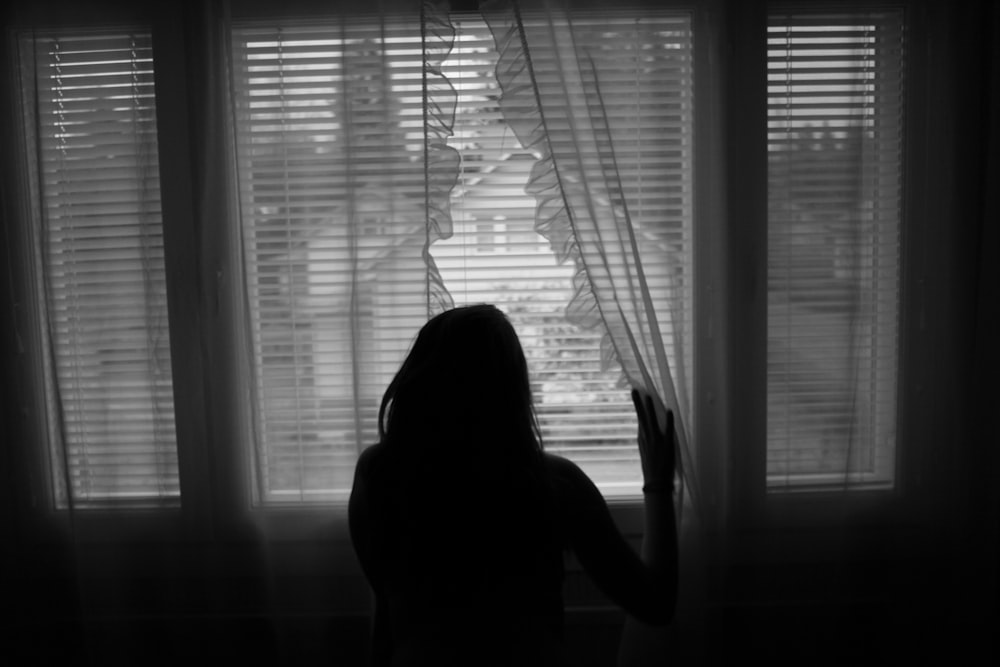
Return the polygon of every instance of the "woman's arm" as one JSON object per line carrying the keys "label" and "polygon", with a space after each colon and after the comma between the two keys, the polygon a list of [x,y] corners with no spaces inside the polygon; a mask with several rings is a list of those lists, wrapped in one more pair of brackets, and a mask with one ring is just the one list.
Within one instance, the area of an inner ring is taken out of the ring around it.
{"label": "woman's arm", "polygon": [[665,426],[661,428],[652,396],[632,390],[632,398],[638,421],[638,440],[644,480],[643,488],[645,512],[645,527],[641,553],[641,559],[663,579],[669,605],[668,621],[672,619],[676,603],[678,580],[678,540],[675,522],[674,485],[676,447],[673,414],[667,409],[665,416]]}
{"label": "woman's arm", "polygon": [[665,625],[671,620],[675,604],[677,584],[676,569],[676,539],[671,496],[667,494],[646,494],[646,530],[640,557],[628,543],[615,524],[603,496],[586,474],[575,464],[560,457],[547,455],[549,468],[555,480],[569,543],[581,565],[602,592],[632,616],[650,625]]}
{"label": "woman's arm", "polygon": [[644,477],[645,529],[640,555],[636,554],[615,525],[602,494],[580,468],[568,460],[553,456],[547,457],[561,505],[570,544],[583,567],[602,591],[633,617],[650,625],[666,625],[672,619],[676,604],[678,580],[678,554],[673,497],[675,450],[672,413],[667,411],[665,428],[660,428],[651,397],[632,392],[639,423],[638,441]]}
{"label": "woman's arm", "polygon": [[[670,615],[671,619],[676,605],[678,570],[678,550],[673,499],[673,484],[677,446],[672,413],[667,410],[665,428],[661,429],[652,397],[633,391],[632,396],[639,423],[638,441],[644,476],[645,523],[646,527],[641,551],[643,562],[664,564],[670,570],[665,574],[670,578]],[[618,667],[661,664],[666,655],[665,628],[655,629],[636,620],[634,616],[628,616],[624,624],[618,655]]]}

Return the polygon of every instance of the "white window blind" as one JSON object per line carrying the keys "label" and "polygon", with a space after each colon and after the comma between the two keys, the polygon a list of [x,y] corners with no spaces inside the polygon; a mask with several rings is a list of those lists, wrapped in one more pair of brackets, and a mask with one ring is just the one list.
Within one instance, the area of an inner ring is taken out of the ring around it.
{"label": "white window blind", "polygon": [[347,498],[358,451],[377,440],[376,416],[381,396],[401,362],[412,337],[427,318],[427,270],[419,252],[425,242],[422,53],[419,25],[410,20],[381,23],[358,20],[349,24],[321,23],[235,28],[233,35],[239,179],[255,362],[258,429],[254,463],[256,497],[261,503]]}
{"label": "white window blind", "polygon": [[33,93],[25,96],[26,126],[37,150],[32,169],[40,269],[39,284],[47,320],[52,473],[58,506],[113,505],[171,504],[179,499],[179,492],[160,204],[152,55],[149,34],[130,32],[82,34],[26,35],[21,40],[23,75]]}
{"label": "white window blind", "polygon": [[[280,28],[240,27],[234,31],[239,166],[260,420],[255,465],[257,496],[263,502],[345,499],[359,450],[377,439],[375,419],[382,394],[427,314],[427,270],[418,252],[425,240],[422,68],[420,29],[411,21],[367,24],[359,19],[343,24],[288,25]],[[455,235],[430,249],[456,304],[493,302],[510,315],[526,350],[546,449],[577,459],[607,494],[637,492],[640,479],[632,406],[626,389],[617,386],[618,369],[600,370],[599,332],[585,332],[565,322],[563,311],[572,293],[572,265],[558,265],[546,240],[533,231],[535,199],[524,191],[535,156],[525,152],[507,127],[498,108],[493,38],[483,21],[453,17],[457,31],[453,50],[441,68],[458,94],[454,132],[449,142],[462,156],[460,178],[450,198]],[[684,266],[658,266],[651,273],[673,271],[690,280],[690,174],[691,108],[690,27],[685,17],[610,19],[606,16],[584,19],[608,80],[609,111],[627,131],[618,155],[635,201],[633,212],[653,258],[683,247]]]}
{"label": "white window blind", "polygon": [[[446,284],[458,303],[494,302],[510,316],[525,348],[545,448],[577,461],[607,496],[638,493],[641,482],[634,410],[627,390],[620,387],[621,367],[601,369],[600,330],[583,330],[565,320],[564,311],[574,292],[572,263],[558,264],[548,241],[535,232],[535,198],[524,193],[536,156],[522,148],[505,123],[496,101],[500,93],[494,74],[497,56],[490,31],[479,20],[458,20],[456,47],[446,64],[446,73],[459,90],[454,146],[462,152],[462,172],[451,203],[456,235],[433,246]],[[647,278],[659,307],[664,332],[669,332],[667,294],[682,299],[683,327],[691,324],[691,196],[693,99],[689,16],[659,12],[640,15],[621,12],[573,16],[575,35],[593,54],[632,219],[642,243]],[[562,77],[554,48],[539,41],[531,46],[532,65],[540,85],[551,85]],[[672,366],[690,362],[690,348],[674,352],[668,335]],[[526,31],[548,29],[526,17]],[[547,123],[560,123],[550,108]]]}
{"label": "white window blind", "polygon": [[805,489],[837,484],[891,486],[894,480],[895,456],[902,138],[903,40],[901,15],[893,12],[841,15],[800,14],[771,16],[768,31],[768,425],[767,476],[771,489]]}

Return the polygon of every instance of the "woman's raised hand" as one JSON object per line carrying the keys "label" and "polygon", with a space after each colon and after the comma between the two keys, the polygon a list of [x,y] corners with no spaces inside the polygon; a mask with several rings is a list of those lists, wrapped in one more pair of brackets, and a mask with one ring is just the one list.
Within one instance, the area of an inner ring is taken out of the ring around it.
{"label": "woman's raised hand", "polygon": [[666,425],[661,429],[655,408],[653,396],[633,388],[631,395],[638,419],[638,442],[644,479],[644,491],[648,492],[658,490],[671,491],[673,487],[675,466],[675,442],[674,419],[671,409],[666,411]]}

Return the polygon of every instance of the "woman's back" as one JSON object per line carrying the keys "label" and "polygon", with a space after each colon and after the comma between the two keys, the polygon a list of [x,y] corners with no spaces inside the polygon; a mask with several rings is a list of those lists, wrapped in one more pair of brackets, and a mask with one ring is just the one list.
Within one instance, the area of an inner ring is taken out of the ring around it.
{"label": "woman's back", "polygon": [[563,611],[562,597],[563,553],[569,548],[601,590],[637,618],[655,623],[667,621],[676,593],[676,544],[672,503],[673,449],[670,421],[666,430],[659,429],[651,400],[644,406],[634,394],[640,421],[640,453],[647,482],[647,527],[648,565],[629,547],[616,527],[600,492],[575,463],[543,453],[523,350],[507,318],[492,306],[473,306],[446,311],[427,322],[384,395],[379,414],[380,443],[364,451],[359,459],[350,504],[350,528],[355,550],[376,597],[373,645],[375,664],[562,665]]}
{"label": "woman's back", "polygon": [[557,664],[563,633],[562,577],[564,541],[560,524],[560,503],[544,473],[538,480],[497,478],[462,460],[417,462],[397,455],[383,444],[367,448],[359,461],[350,507],[352,540],[375,593],[381,619],[394,647],[392,664],[440,664],[448,653],[464,664],[530,664],[529,657],[546,656],[546,664]]}

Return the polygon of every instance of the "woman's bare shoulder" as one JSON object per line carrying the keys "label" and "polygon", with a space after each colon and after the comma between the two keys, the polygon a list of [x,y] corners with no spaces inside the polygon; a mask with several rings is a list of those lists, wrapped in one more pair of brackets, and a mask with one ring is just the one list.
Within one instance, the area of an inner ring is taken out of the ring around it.
{"label": "woman's bare shoulder", "polygon": [[600,492],[584,471],[574,462],[561,456],[545,453],[544,457],[547,473],[556,494],[565,500],[578,501],[588,498],[602,499]]}
{"label": "woman's bare shoulder", "polygon": [[558,479],[573,480],[585,475],[578,465],[567,458],[551,453],[545,452],[543,456],[548,474]]}
{"label": "woman's bare shoulder", "polygon": [[363,449],[358,458],[356,465],[356,473],[362,475],[368,475],[371,470],[384,455],[385,445],[380,443],[375,443]]}

